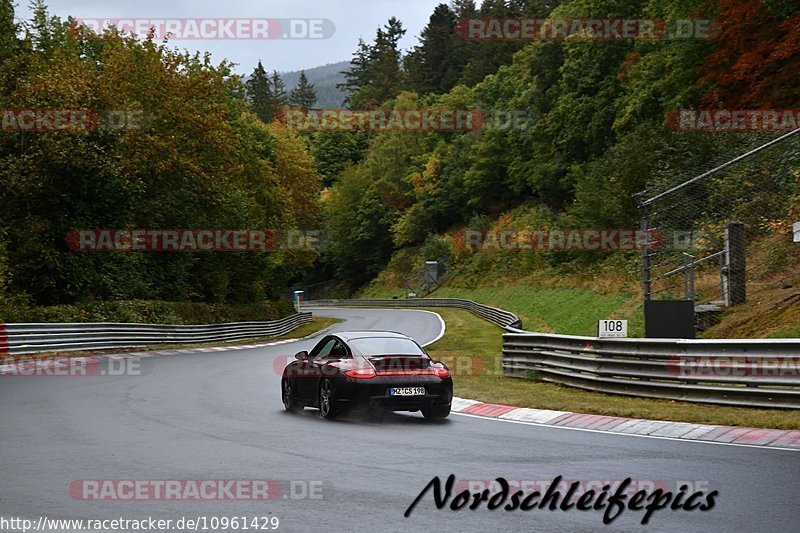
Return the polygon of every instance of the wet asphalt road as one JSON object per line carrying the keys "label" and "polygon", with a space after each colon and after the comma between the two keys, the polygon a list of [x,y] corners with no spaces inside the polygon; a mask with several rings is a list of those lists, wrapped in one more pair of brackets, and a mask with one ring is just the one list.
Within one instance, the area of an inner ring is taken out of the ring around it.
{"label": "wet asphalt road", "polygon": [[[212,517],[279,518],[278,531],[319,532],[358,531],[699,531],[703,532],[798,531],[800,527],[800,452],[660,440],[535,426],[453,415],[442,424],[427,423],[418,413],[365,418],[357,416],[331,422],[320,419],[312,408],[296,416],[284,413],[280,399],[279,371],[288,356],[315,344],[309,340],[258,349],[165,356],[141,360],[143,375],[67,377],[0,377],[0,517],[99,519],[187,518]],[[664,486],[674,489],[678,481],[693,481],[701,491],[718,490],[717,504],[710,512],[660,510],[644,526],[640,524],[644,511],[625,510],[610,526],[603,526],[602,511],[488,510],[485,503],[476,510],[437,510],[429,492],[406,519],[402,513],[432,478],[453,473],[460,480],[510,479],[545,483],[559,475],[569,480],[637,480],[641,488]],[[93,501],[78,499],[68,490],[72,482],[87,480],[280,480],[281,491],[272,501]],[[405,310],[336,310],[314,311],[347,319],[333,329],[387,329],[405,332],[425,344],[440,334],[440,322],[435,314]]]}

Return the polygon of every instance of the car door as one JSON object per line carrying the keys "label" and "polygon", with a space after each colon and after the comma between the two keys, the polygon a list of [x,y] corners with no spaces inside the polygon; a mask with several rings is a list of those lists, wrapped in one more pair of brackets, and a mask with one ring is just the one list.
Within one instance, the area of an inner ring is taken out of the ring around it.
{"label": "car door", "polygon": [[[313,393],[316,394],[319,388],[320,381],[324,378],[328,378],[334,381],[334,389],[336,386],[337,378],[341,377],[340,364],[343,359],[350,359],[351,357],[349,349],[343,341],[337,337],[333,337],[334,341],[330,348],[330,350],[323,350],[310,362],[314,367],[314,375],[315,379],[309,381],[314,381],[314,388]],[[328,345],[324,346],[327,349]]]}
{"label": "car door", "polygon": [[338,339],[332,336],[326,336],[312,349],[306,361],[301,362],[299,375],[296,381],[296,387],[297,393],[301,399],[310,403],[316,402],[317,390],[320,375],[319,364],[318,358],[327,356],[330,353]]}

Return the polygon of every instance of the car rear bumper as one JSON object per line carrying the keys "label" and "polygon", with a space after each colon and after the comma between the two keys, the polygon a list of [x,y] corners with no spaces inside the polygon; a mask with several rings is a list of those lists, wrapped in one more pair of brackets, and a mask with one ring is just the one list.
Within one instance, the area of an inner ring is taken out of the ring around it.
{"label": "car rear bumper", "polygon": [[[452,401],[452,382],[450,378],[442,379],[434,376],[405,377],[401,380],[378,377],[368,380],[347,380],[337,392],[337,401],[353,407],[380,408],[395,411],[413,411],[438,406],[450,405]],[[394,396],[390,394],[390,389],[400,387],[423,387],[426,395],[412,396]]]}

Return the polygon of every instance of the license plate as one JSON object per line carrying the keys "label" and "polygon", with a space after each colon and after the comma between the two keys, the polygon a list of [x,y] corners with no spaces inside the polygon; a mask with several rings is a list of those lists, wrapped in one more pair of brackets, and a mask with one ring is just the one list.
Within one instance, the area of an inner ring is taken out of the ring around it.
{"label": "license plate", "polygon": [[390,396],[425,396],[426,392],[424,387],[399,387],[397,388],[390,388],[389,390]]}

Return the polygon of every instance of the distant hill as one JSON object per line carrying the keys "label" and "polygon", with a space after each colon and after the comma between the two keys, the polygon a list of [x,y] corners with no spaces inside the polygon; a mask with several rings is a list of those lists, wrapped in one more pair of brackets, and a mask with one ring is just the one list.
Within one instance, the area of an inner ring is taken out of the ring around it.
{"label": "distant hill", "polygon": [[[346,95],[336,87],[337,83],[344,83],[344,76],[339,72],[349,69],[350,65],[350,61],[342,61],[335,63],[329,64],[305,70],[306,75],[310,83],[314,84],[317,96],[317,102],[316,107],[321,108],[344,108],[343,103]],[[287,93],[297,86],[300,71],[293,71],[280,73],[285,84]]]}

